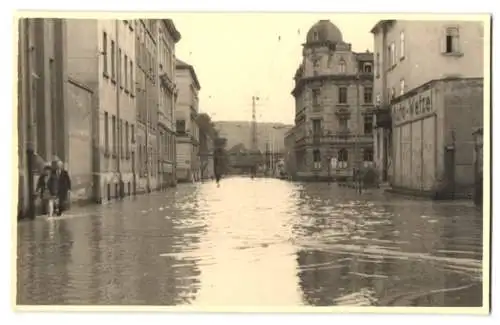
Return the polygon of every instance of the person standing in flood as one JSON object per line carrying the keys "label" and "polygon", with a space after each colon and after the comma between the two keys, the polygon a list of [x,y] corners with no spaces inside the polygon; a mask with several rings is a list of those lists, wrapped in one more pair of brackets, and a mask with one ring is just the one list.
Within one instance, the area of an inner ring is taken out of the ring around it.
{"label": "person standing in flood", "polygon": [[57,196],[55,179],[50,165],[46,165],[43,169],[42,173],[38,179],[36,189],[36,193],[40,195],[41,201],[42,210],[42,214],[47,214],[49,218],[53,216],[54,210],[55,200]]}
{"label": "person standing in flood", "polygon": [[213,157],[214,165],[214,173],[216,182],[219,187],[220,183],[220,180],[222,176],[224,169],[224,164],[225,162],[224,157],[224,153],[223,148],[215,148]]}
{"label": "person standing in flood", "polygon": [[67,204],[69,193],[71,190],[71,181],[68,172],[64,168],[63,161],[57,161],[55,164],[54,177],[56,181],[58,203],[57,206],[57,215],[60,216],[65,209]]}

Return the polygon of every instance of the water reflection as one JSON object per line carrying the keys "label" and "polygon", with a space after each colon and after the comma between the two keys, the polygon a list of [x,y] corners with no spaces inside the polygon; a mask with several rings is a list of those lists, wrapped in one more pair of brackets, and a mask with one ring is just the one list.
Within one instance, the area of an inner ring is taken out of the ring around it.
{"label": "water reflection", "polygon": [[[370,193],[362,200],[352,191],[344,189],[335,193],[324,187],[307,184],[300,188],[297,210],[302,211],[301,222],[295,229],[303,248],[298,254],[300,284],[303,289],[305,303],[313,305],[360,305],[445,306],[481,306],[481,254],[482,250],[481,217],[473,207],[462,203],[418,201]],[[329,201],[328,207],[318,203]]]}
{"label": "water reflection", "polygon": [[234,178],[224,180],[219,188],[213,183],[180,185],[175,189],[129,199],[106,206],[96,206],[73,210],[61,219],[49,221],[44,218],[18,225],[18,304],[92,304],[177,305],[290,306],[303,305],[326,306],[336,305],[463,306],[480,306],[482,289],[482,217],[472,204],[460,202],[433,202],[392,197],[376,191],[359,195],[352,190],[326,184],[304,184],[265,179]]}

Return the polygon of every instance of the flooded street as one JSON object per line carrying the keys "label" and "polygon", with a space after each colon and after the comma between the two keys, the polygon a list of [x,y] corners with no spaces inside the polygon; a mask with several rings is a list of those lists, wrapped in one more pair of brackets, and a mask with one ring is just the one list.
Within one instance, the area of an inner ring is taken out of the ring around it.
{"label": "flooded street", "polygon": [[75,207],[60,219],[48,220],[43,217],[18,224],[17,304],[199,305],[208,306],[327,306],[331,305],[400,306],[482,306],[482,220],[480,212],[469,201],[435,202],[397,197],[377,191],[360,195],[334,184],[293,183],[272,179],[229,178],[222,181],[219,189],[213,182],[183,185],[162,192],[139,196],[105,206]]}

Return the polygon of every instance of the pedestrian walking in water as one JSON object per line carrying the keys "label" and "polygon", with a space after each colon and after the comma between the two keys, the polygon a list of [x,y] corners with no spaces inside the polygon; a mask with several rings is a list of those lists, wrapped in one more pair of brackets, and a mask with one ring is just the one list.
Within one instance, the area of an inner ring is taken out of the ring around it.
{"label": "pedestrian walking in water", "polygon": [[42,209],[42,213],[48,215],[48,217],[52,217],[54,213],[55,202],[57,197],[56,185],[56,181],[53,174],[53,171],[50,165],[46,165],[43,169],[42,173],[39,178],[37,184],[36,189],[36,193],[40,196]]}
{"label": "pedestrian walking in water", "polygon": [[59,217],[67,207],[69,194],[71,190],[71,181],[68,172],[64,169],[64,165],[62,161],[56,161],[55,164],[55,168],[53,172],[56,184],[57,202],[56,210]]}
{"label": "pedestrian walking in water", "polygon": [[222,177],[224,166],[224,153],[222,148],[216,148],[214,151],[214,173],[217,186],[220,186],[220,181]]}

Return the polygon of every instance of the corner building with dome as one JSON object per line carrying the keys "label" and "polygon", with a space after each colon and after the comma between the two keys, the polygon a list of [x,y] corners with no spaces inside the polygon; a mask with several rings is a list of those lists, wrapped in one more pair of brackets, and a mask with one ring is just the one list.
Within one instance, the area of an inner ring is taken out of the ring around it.
{"label": "corner building with dome", "polygon": [[288,159],[293,160],[287,164],[294,167],[289,172],[293,178],[300,180],[340,179],[352,176],[353,169],[373,164],[373,55],[370,51],[359,53],[352,51],[351,44],[344,41],[341,30],[328,20],[319,20],[308,32],[303,48],[303,60],[295,74],[295,86],[292,93],[295,99],[295,124],[293,129],[287,133],[285,141],[288,145]]}

